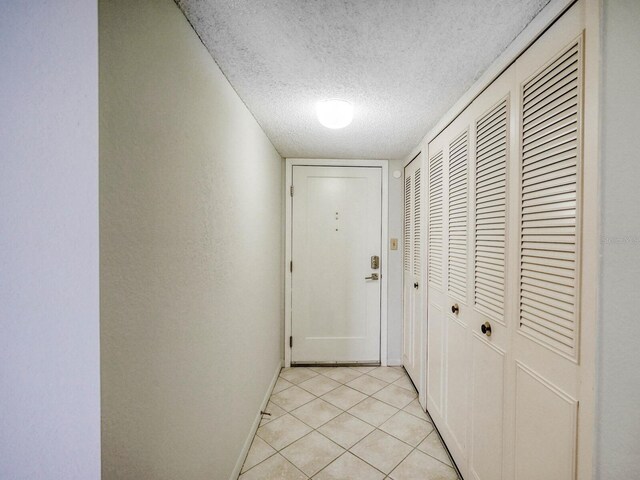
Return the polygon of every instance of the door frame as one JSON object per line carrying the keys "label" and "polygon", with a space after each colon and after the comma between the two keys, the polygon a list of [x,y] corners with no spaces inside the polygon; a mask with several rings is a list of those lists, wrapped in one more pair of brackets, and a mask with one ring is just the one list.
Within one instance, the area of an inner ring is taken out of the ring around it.
{"label": "door frame", "polygon": [[283,265],[285,285],[285,313],[283,346],[284,350],[284,367],[291,367],[291,349],[288,345],[292,330],[291,302],[292,298],[292,274],[289,267],[292,260],[292,198],[290,194],[293,178],[293,166],[374,167],[381,168],[382,235],[381,240],[381,288],[380,311],[380,360],[381,366],[387,366],[387,333],[388,269],[388,250],[389,246],[388,235],[388,160],[342,159],[319,159],[285,158],[285,187],[284,192],[285,214],[285,252]]}

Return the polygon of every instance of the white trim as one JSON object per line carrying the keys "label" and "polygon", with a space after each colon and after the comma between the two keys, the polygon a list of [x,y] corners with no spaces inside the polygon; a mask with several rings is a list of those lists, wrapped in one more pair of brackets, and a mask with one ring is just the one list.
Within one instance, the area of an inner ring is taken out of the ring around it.
{"label": "white trim", "polygon": [[[423,153],[422,164],[423,171],[428,173],[427,169],[429,156],[428,144],[440,133],[478,97],[482,92],[526,51],[560,16],[578,0],[551,0],[489,67],[482,75],[439,120],[427,133],[418,144],[403,159],[403,170],[418,154]],[[423,253],[423,284],[425,288],[423,295],[423,308],[421,344],[421,366],[419,392],[419,403],[426,409],[427,369],[426,363],[427,353],[427,344],[428,302],[426,277],[427,273],[427,222],[422,222],[425,229]],[[428,214],[425,200],[422,211],[424,216]],[[425,198],[429,196],[425,188]]]}
{"label": "white trim", "polygon": [[237,480],[240,474],[252,443],[260,424],[262,418],[262,414],[261,412],[265,410],[279,376],[279,374],[282,368],[282,364],[280,361],[269,386],[263,399],[256,417],[255,418],[248,435],[243,445],[243,447],[239,455],[234,468],[228,480]]}
{"label": "white trim", "polygon": [[388,296],[388,224],[389,218],[388,205],[388,160],[342,159],[317,159],[287,158],[285,170],[285,220],[286,224],[284,269],[285,275],[285,318],[284,341],[284,367],[291,367],[291,351],[289,347],[289,338],[291,334],[291,298],[292,278],[289,266],[292,259],[291,251],[292,243],[291,231],[292,221],[292,214],[290,190],[292,183],[292,166],[325,166],[380,167],[382,171],[382,216],[381,283],[381,298],[380,361],[382,366],[387,366],[388,362],[387,357],[387,328],[388,314],[387,310]]}

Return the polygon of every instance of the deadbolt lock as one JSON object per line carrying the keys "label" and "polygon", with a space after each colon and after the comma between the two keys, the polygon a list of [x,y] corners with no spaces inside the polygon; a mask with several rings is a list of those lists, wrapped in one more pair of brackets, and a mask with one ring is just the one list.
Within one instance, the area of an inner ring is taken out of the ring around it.
{"label": "deadbolt lock", "polygon": [[371,269],[378,269],[380,268],[379,263],[379,256],[375,255],[373,256],[371,256]]}

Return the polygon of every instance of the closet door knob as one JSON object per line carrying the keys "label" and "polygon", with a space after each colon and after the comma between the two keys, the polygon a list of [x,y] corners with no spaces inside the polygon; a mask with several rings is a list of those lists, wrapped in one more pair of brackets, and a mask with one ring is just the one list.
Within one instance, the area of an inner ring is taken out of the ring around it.
{"label": "closet door knob", "polygon": [[458,304],[453,304],[451,308],[452,313],[458,315],[459,311],[459,307]]}
{"label": "closet door knob", "polygon": [[491,326],[489,322],[485,322],[481,327],[481,329],[482,333],[489,337],[491,336],[491,332],[492,332]]}
{"label": "closet door knob", "polygon": [[419,288],[419,284],[418,282],[414,282],[414,288],[417,289]]}

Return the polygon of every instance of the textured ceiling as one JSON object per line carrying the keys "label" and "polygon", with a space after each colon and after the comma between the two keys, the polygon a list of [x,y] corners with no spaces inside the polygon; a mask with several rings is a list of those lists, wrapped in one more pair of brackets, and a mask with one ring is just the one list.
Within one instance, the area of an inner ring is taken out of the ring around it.
{"label": "textured ceiling", "polygon": [[[283,157],[353,158],[399,158],[405,156],[523,29],[549,0],[261,0],[176,0],[230,82],[251,111]],[[315,102],[327,98],[339,98],[351,101],[355,107],[353,124],[341,130],[330,130],[320,125],[315,114]]]}

